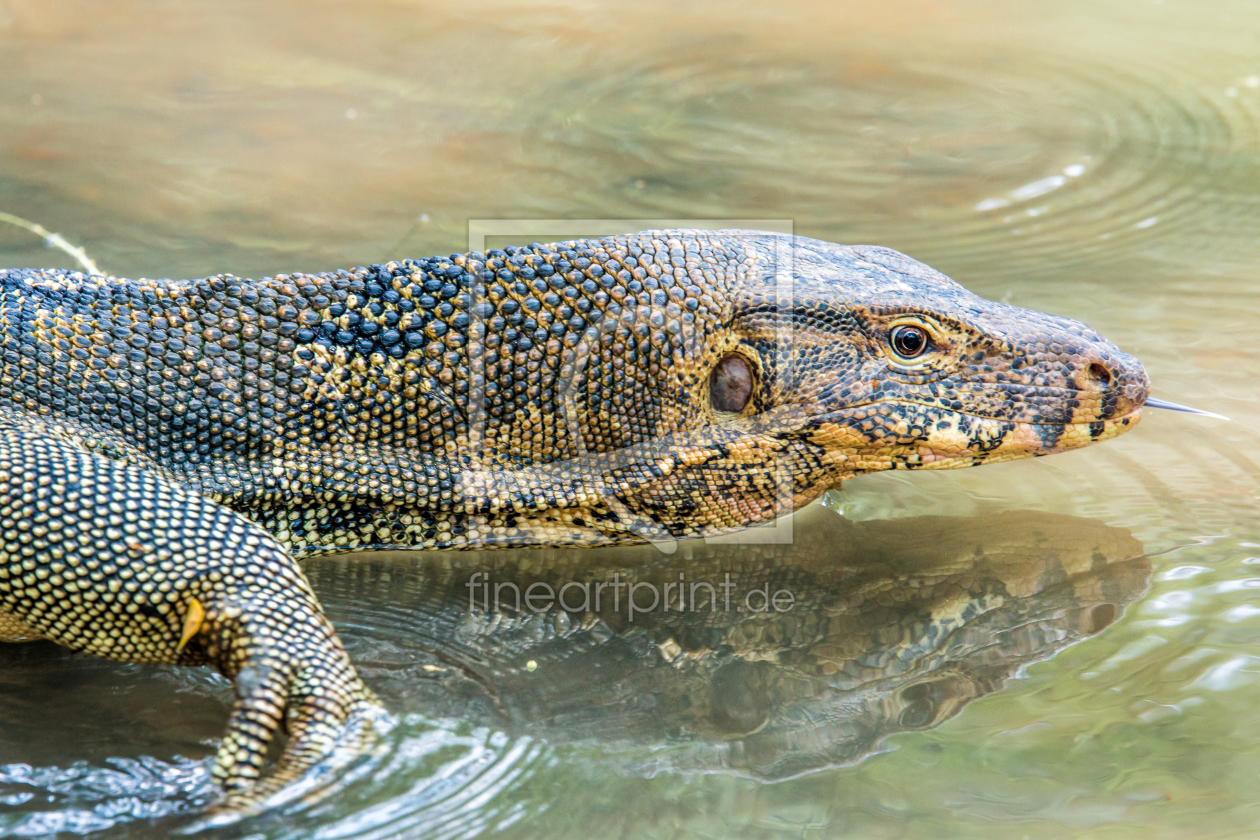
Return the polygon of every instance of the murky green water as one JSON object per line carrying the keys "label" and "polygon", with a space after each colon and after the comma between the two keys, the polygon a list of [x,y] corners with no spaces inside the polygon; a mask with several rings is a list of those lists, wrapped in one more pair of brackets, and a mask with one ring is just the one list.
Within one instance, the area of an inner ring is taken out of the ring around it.
{"label": "murky green water", "polygon": [[[470,219],[788,219],[806,236],[893,246],[938,267],[980,294],[1084,320],[1145,361],[1159,396],[1230,415],[1231,424],[1157,412],[1131,434],[1093,450],[963,472],[862,478],[798,517],[793,546],[683,546],[681,551],[543,552],[312,562],[307,569],[361,670],[402,722],[321,802],[229,828],[227,837],[571,837],[1252,837],[1260,824],[1260,446],[1256,399],[1260,192],[1260,19],[1249,2],[874,3],[718,4],[322,2],[0,0],[0,208],[62,232],[112,274],[176,277],[334,267],[463,250]],[[40,644],[0,646],[0,834],[27,836],[56,831],[159,837],[190,823],[210,791],[205,762],[225,721],[230,689],[207,673],[111,664]],[[618,575],[654,582],[734,571],[796,592],[792,619],[744,613],[550,614],[488,623],[470,610],[463,582],[473,568],[521,585]],[[28,233],[0,224],[0,265],[71,265]]]}

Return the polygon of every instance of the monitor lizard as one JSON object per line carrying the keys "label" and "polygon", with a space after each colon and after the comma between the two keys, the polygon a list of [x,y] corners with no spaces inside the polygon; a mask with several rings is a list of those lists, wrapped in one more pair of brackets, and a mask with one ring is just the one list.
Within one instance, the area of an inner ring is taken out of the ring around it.
{"label": "monitor lizard", "polygon": [[[1078,322],[980,298],[938,272],[893,250],[749,231],[670,230],[410,260],[317,274],[292,273],[252,281],[225,274],[196,280],[124,279],[51,269],[0,269],[0,640],[42,639],[117,660],[213,666],[235,683],[236,700],[212,771],[232,807],[248,807],[300,776],[335,746],[352,750],[368,740],[380,703],[357,676],[296,560],[313,554],[376,547],[448,549],[615,544],[717,535],[766,522],[861,474],[892,469],[948,469],[1054,453],[1115,437],[1137,424],[1150,386],[1140,362]],[[281,728],[290,736],[276,767],[262,778],[267,746]]]}

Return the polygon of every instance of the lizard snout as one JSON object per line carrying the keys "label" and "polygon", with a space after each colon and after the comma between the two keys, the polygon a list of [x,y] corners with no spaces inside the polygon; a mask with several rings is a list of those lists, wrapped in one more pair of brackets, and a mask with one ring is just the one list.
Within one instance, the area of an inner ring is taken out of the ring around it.
{"label": "lizard snout", "polygon": [[1150,389],[1149,377],[1140,361],[1135,357],[1119,350],[1108,343],[1098,350],[1087,354],[1077,378],[1077,385],[1081,393],[1079,422],[1103,421],[1130,415],[1139,410],[1149,397]]}

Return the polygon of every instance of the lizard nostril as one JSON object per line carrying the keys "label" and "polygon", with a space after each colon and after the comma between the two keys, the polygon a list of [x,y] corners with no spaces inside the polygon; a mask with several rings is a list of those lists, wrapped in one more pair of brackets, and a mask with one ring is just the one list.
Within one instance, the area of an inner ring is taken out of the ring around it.
{"label": "lizard nostril", "polygon": [[1112,373],[1107,367],[1100,363],[1092,363],[1089,367],[1088,371],[1090,378],[1102,386],[1105,387],[1110,384],[1112,377]]}

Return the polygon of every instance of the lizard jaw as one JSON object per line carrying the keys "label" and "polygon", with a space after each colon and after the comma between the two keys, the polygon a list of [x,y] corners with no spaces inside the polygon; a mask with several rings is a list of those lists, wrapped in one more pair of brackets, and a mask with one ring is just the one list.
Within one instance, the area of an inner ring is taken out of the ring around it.
{"label": "lizard jaw", "polygon": [[[884,433],[872,439],[869,434],[840,419],[820,424],[816,440],[825,446],[843,481],[866,473],[898,469],[953,469],[1055,454],[1111,439],[1131,429],[1141,421],[1142,409],[1138,407],[1118,417],[1088,422],[1048,423],[1015,422],[950,411],[934,410],[929,420],[916,419],[914,423],[903,417],[888,421]],[[915,403],[901,403],[907,407],[922,409],[935,408]],[[927,430],[923,435],[914,433],[915,427]]]}

